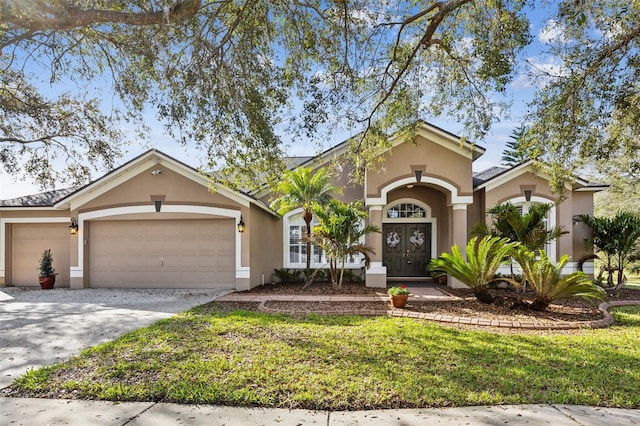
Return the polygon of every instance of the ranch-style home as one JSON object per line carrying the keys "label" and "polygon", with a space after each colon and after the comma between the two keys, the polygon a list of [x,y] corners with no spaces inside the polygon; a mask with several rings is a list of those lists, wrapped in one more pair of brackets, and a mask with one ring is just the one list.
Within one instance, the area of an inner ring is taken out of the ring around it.
{"label": "ranch-style home", "polygon": [[[210,191],[210,181],[191,167],[156,150],[150,150],[84,187],[46,192],[0,202],[0,283],[21,286],[37,286],[38,264],[43,250],[51,248],[58,275],[55,286],[77,288],[96,287],[167,288],[232,288],[246,290],[270,281],[275,268],[304,268],[306,244],[301,239],[305,229],[299,209],[281,217],[268,207],[273,194],[236,192],[220,185]],[[383,232],[369,235],[366,242],[374,248],[371,267],[365,272],[366,286],[385,287],[388,281],[427,278],[426,262],[454,244],[464,246],[469,239],[468,230],[477,223],[488,220],[485,214],[487,208],[509,201],[526,210],[531,203],[556,202],[546,175],[536,173],[530,161],[508,169],[498,167],[472,174],[472,164],[485,150],[433,125],[421,123],[413,141],[393,137],[391,147],[384,155],[384,167],[366,173],[364,185],[354,187],[347,184],[349,167],[342,167],[335,182],[345,190],[338,197],[344,201],[363,200],[371,223],[377,224]],[[567,232],[545,249],[553,259],[567,253],[575,261],[567,265],[567,273],[576,269],[576,260],[587,253],[583,240],[586,234],[585,225],[572,223],[573,215],[593,212],[593,193],[605,188],[578,178],[566,192],[566,199],[551,210],[547,222],[549,226],[562,225]],[[297,166],[331,167],[348,145],[343,143],[316,157],[292,159]],[[313,249],[312,267],[327,267],[322,252]],[[361,271],[361,259],[348,259],[348,266]],[[585,264],[585,271],[592,272],[593,264]]]}

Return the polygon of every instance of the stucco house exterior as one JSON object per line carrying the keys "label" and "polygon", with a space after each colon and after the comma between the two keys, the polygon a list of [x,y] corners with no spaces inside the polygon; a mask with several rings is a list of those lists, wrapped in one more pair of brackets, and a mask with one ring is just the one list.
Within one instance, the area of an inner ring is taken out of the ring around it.
{"label": "stucco house exterior", "polygon": [[[218,185],[212,190],[210,181],[193,168],[159,151],[151,150],[85,186],[0,201],[0,283],[24,286],[37,285],[37,265],[43,250],[51,248],[58,273],[56,286],[76,288],[95,287],[168,288],[232,288],[246,290],[271,280],[274,268],[305,268],[305,244],[300,238],[304,231],[300,209],[279,217],[268,205],[274,195],[267,192],[243,193]],[[461,143],[459,137],[428,123],[421,123],[413,141],[394,137],[379,170],[366,172],[364,184],[355,186],[348,185],[349,166],[337,170],[336,185],[345,188],[337,197],[345,201],[363,200],[371,223],[377,224],[383,232],[369,235],[366,242],[375,249],[371,266],[365,273],[367,286],[385,287],[389,280],[426,279],[425,263],[448,249],[452,244],[465,245],[472,226],[487,219],[484,211],[494,205],[509,201],[525,209],[532,203],[557,201],[549,185],[549,177],[535,172],[531,161],[509,169],[495,167],[480,173],[472,173],[472,162],[484,153],[484,148],[467,142]],[[583,224],[572,224],[574,214],[593,214],[593,194],[605,187],[578,179],[566,192],[564,201],[552,209],[547,220],[550,225],[562,225],[568,232],[546,249],[552,259],[566,253],[575,261],[567,265],[567,273],[576,269],[576,260],[587,253],[583,241],[587,231]],[[349,145],[343,143],[316,157],[293,159],[295,166],[331,167]],[[312,259],[313,267],[327,267],[322,253],[314,248]],[[348,266],[360,271],[361,259],[349,259]],[[77,225],[77,232],[70,234],[71,224]],[[586,264],[585,271],[592,271],[593,265]]]}

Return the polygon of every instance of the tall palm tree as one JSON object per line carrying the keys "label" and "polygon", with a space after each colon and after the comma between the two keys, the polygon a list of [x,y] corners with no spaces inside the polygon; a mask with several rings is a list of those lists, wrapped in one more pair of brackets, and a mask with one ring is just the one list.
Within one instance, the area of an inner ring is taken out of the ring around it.
{"label": "tall palm tree", "polygon": [[332,178],[328,174],[325,169],[319,169],[314,173],[311,168],[305,167],[301,167],[285,173],[282,180],[278,185],[275,192],[281,195],[270,204],[272,208],[282,215],[290,211],[301,207],[303,210],[303,219],[306,225],[306,238],[307,242],[306,253],[306,278],[308,279],[310,275],[311,251],[311,224],[313,217],[313,206],[317,204],[325,204],[329,202],[332,193],[342,191],[331,183]]}

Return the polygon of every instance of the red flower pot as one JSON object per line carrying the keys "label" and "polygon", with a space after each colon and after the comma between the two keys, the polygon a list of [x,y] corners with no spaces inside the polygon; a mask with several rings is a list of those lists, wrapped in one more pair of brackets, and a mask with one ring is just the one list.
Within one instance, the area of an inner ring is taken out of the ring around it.
{"label": "red flower pot", "polygon": [[39,282],[42,290],[43,289],[53,289],[55,282],[56,277],[55,276],[51,276],[49,277],[39,277]]}

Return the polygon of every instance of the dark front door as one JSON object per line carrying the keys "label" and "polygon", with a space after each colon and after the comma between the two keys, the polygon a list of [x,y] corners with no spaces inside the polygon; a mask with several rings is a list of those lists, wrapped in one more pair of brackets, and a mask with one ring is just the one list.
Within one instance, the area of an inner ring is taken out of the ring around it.
{"label": "dark front door", "polygon": [[431,259],[431,223],[388,223],[383,225],[383,263],[387,268],[387,276],[392,277],[422,277],[431,275],[426,271],[426,262]]}

